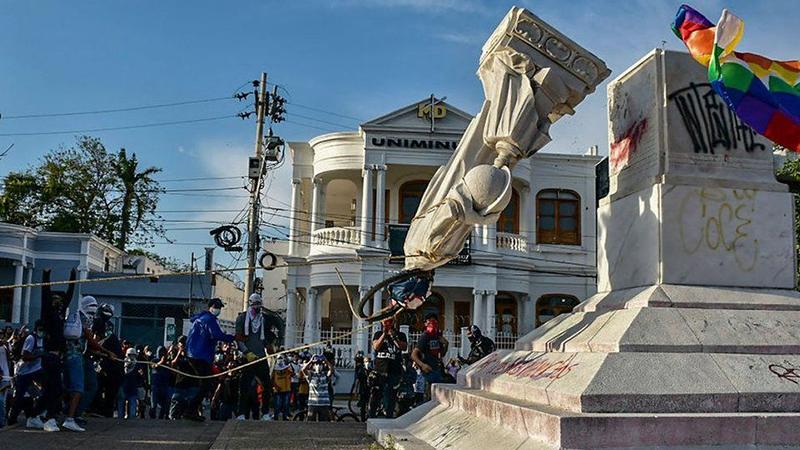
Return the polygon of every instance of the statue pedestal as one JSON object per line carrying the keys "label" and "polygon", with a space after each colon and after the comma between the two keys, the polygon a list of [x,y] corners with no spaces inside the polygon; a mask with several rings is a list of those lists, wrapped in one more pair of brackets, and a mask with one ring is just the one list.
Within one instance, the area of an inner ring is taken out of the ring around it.
{"label": "statue pedestal", "polygon": [[380,437],[393,433],[405,448],[514,449],[719,446],[726,448],[756,448],[775,445],[800,447],[800,293],[794,289],[796,268],[792,196],[774,179],[771,144],[740,123],[705,82],[705,70],[685,53],[653,51],[608,86],[611,192],[598,208],[598,294],[582,302],[572,314],[558,316],[519,340],[514,351],[498,351],[459,374],[459,385],[434,385],[434,402],[393,421],[371,421],[370,426]]}

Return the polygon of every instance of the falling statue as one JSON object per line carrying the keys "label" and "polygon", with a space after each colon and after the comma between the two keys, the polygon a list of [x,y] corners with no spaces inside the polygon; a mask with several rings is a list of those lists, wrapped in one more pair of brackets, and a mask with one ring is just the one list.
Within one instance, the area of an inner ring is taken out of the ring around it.
{"label": "falling statue", "polygon": [[[512,197],[512,171],[518,160],[530,157],[550,141],[549,127],[564,115],[574,113],[574,109],[610,72],[602,61],[570,40],[526,10],[514,7],[484,45],[478,71],[486,98],[479,113],[471,122],[449,162],[438,170],[428,185],[408,232],[404,247],[406,257],[404,270],[376,285],[361,298],[358,311],[361,318],[373,321],[393,315],[401,309],[415,309],[423,303],[429,292],[435,269],[457,257],[474,226],[495,223]],[[363,311],[374,294],[388,285],[390,305],[370,315]]]}

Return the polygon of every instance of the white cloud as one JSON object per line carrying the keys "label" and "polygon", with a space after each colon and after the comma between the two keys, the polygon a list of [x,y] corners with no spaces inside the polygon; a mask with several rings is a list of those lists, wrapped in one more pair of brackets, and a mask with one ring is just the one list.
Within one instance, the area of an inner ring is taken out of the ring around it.
{"label": "white cloud", "polygon": [[439,33],[434,36],[441,40],[454,43],[467,45],[482,44],[486,37],[487,36],[476,34],[472,35],[464,33],[450,32],[445,33]]}
{"label": "white cloud", "polygon": [[484,3],[476,0],[336,0],[326,3],[330,6],[339,7],[358,7],[381,8],[404,8],[418,11],[433,12],[443,12],[448,11],[452,12],[473,13],[487,13],[491,10]]}

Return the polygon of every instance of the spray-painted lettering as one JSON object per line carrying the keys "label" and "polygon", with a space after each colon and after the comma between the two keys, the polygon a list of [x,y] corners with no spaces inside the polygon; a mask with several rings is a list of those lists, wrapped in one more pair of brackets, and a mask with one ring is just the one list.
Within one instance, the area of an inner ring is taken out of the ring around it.
{"label": "spray-painted lettering", "polygon": [[707,153],[714,154],[716,149],[732,150],[742,148],[748,152],[752,152],[756,150],[766,150],[766,146],[761,143],[755,141],[756,133],[748,126],[741,122],[736,114],[732,112],[716,93],[709,83],[697,84],[691,82],[688,87],[677,90],[668,95],[668,99],[675,104],[692,142],[695,153]]}
{"label": "spray-painted lettering", "polygon": [[519,378],[525,378],[533,380],[546,379],[555,380],[563,377],[579,364],[572,362],[576,355],[573,355],[564,360],[548,360],[546,352],[532,356],[528,355],[508,360],[501,360],[494,354],[489,357],[487,362],[482,365],[481,371],[488,374],[495,375],[507,375]]}

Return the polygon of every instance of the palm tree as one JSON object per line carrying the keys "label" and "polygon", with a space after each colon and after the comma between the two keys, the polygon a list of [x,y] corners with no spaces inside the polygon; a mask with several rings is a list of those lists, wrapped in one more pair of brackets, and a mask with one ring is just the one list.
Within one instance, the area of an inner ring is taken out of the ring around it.
{"label": "palm tree", "polygon": [[122,147],[113,166],[115,174],[121,186],[123,194],[122,201],[120,234],[117,243],[117,247],[124,251],[129,239],[132,229],[137,229],[148,210],[148,202],[151,197],[148,193],[149,186],[157,186],[157,182],[150,177],[162,170],[152,166],[138,172],[138,160],[134,152],[130,158],[127,157],[126,150]]}

